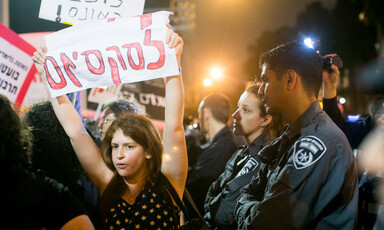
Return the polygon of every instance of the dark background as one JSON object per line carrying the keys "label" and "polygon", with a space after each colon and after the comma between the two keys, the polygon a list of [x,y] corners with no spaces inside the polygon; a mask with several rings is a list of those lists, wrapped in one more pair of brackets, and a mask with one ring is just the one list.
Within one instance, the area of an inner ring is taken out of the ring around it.
{"label": "dark background", "polygon": [[[242,0],[234,1],[213,0],[209,1],[197,0],[189,0],[195,3],[193,26],[187,29],[181,29],[177,32],[181,34],[185,42],[183,57],[183,72],[186,95],[186,115],[196,116],[199,102],[206,94],[214,92],[222,92],[230,98],[233,112],[236,107],[237,101],[247,81],[252,80],[259,75],[258,58],[262,52],[284,42],[297,39],[299,32],[319,40],[318,48],[322,54],[331,53],[337,53],[342,57],[344,64],[341,74],[340,86],[338,90],[339,95],[347,99],[344,109],[345,114],[364,114],[368,112],[369,104],[377,92],[374,88],[383,84],[370,80],[376,70],[383,66],[384,26],[384,0],[296,0],[286,1],[272,0],[268,1],[254,0]],[[10,28],[18,33],[55,31],[68,26],[40,19],[37,17],[40,6],[40,0],[10,0]],[[202,83],[203,79],[208,76],[210,67],[217,64],[221,65],[225,73],[224,79],[216,81],[211,87],[204,87]],[[146,0],[145,12],[149,12],[161,10],[170,10],[170,4],[175,1]],[[371,90],[363,89],[363,80],[369,83]],[[377,80],[382,82],[383,76],[376,76]],[[179,21],[174,21],[174,26],[178,26]],[[366,71],[367,67],[371,67],[370,71]]]}

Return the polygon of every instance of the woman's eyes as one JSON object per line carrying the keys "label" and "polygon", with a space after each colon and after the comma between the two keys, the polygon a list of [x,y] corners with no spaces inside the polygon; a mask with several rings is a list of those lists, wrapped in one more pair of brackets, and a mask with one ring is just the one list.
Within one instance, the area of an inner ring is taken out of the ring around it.
{"label": "woman's eyes", "polygon": [[[124,147],[127,149],[131,149],[134,148],[134,145],[125,145]],[[112,149],[116,149],[119,148],[119,145],[115,144],[113,144],[111,145]]]}

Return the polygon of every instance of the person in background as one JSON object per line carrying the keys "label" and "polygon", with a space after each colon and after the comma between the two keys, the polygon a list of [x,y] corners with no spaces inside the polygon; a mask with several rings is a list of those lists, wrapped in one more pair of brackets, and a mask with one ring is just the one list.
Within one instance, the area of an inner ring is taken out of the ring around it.
{"label": "person in background", "polygon": [[34,137],[31,159],[31,171],[43,170],[47,176],[58,181],[68,187],[72,193],[83,205],[86,208],[93,223],[96,228],[101,228],[102,224],[99,214],[98,205],[98,192],[85,173],[77,158],[69,138],[57,118],[51,105],[50,101],[43,101],[32,105],[30,109],[23,115],[22,119],[29,126]]}
{"label": "person in background", "polygon": [[103,139],[107,130],[115,118],[119,117],[122,113],[128,112],[140,115],[146,115],[139,106],[139,105],[132,101],[128,99],[121,98],[110,102],[104,105],[103,108],[102,117],[99,123],[100,132],[100,136],[101,140]]}
{"label": "person in background", "polygon": [[383,96],[376,97],[373,102],[370,109],[370,115],[357,121],[353,122],[347,121],[343,116],[338,106],[337,97],[337,85],[339,81],[340,75],[339,69],[336,65],[332,64],[329,68],[323,71],[323,82],[322,84],[323,88],[322,93],[323,109],[343,132],[344,132],[350,144],[353,149],[357,149],[360,144],[365,137],[377,124],[384,113],[384,108],[383,104],[384,100]]}
{"label": "person in background", "polygon": [[[184,94],[181,74],[166,78],[165,126],[163,134],[163,144],[155,126],[147,117],[131,113],[127,113],[116,118],[107,130],[102,142],[102,151],[85,130],[80,118],[66,96],[60,96],[51,100],[52,104],[57,117],[70,139],[79,160],[87,174],[100,193],[100,207],[102,214],[105,228],[146,229],[177,229],[179,224],[180,216],[178,208],[173,203],[168,194],[162,192],[163,185],[159,181],[162,172],[169,180],[181,199],[183,193],[187,174],[187,158],[183,125]],[[173,32],[168,24],[169,29],[165,40],[170,48],[175,48],[177,60],[180,68],[180,58],[183,46],[183,41],[180,36]],[[46,79],[42,65],[46,57],[44,48],[37,50],[33,58],[37,69],[42,79]]]}
{"label": "person in background", "polygon": [[[367,117],[360,118],[356,121],[347,121],[343,116],[338,106],[337,97],[337,87],[340,76],[339,68],[333,64],[327,69],[323,71],[323,88],[322,92],[323,102],[323,109],[335,123],[345,134],[351,146],[354,150],[359,165],[361,161],[360,158],[364,158],[364,152],[359,147],[368,134],[376,128],[380,123],[384,122],[384,98],[382,95],[376,96],[370,107],[370,113]],[[383,182],[382,178],[370,173],[369,170],[360,167],[361,169],[359,175],[359,195],[358,228],[361,229],[372,229],[377,217],[377,211],[382,202],[378,200],[377,194],[377,190]],[[333,54],[325,56],[335,56]]]}
{"label": "person in background", "polygon": [[240,146],[227,163],[224,171],[215,182],[213,182],[208,191],[205,202],[205,213],[204,217],[212,229],[237,229],[237,224],[234,219],[234,210],[242,188],[250,182],[253,176],[257,174],[262,163],[258,155],[258,153],[263,147],[271,142],[277,135],[282,128],[281,120],[277,117],[273,117],[267,114],[266,109],[258,94],[259,85],[253,82],[248,84],[245,90],[239,99],[238,104],[238,109],[231,115],[234,119],[233,130],[234,134],[243,136],[245,138],[247,145]]}
{"label": "person in background", "polygon": [[198,120],[199,119],[195,118],[195,122],[191,125],[190,123],[184,124],[185,128],[186,141],[188,157],[188,168],[189,172],[195,165],[197,161],[197,160],[201,153],[201,149],[200,147],[205,141],[205,137],[203,137],[200,133],[200,129],[198,126]]}
{"label": "person in background", "polygon": [[[200,129],[200,132],[205,132],[207,135],[209,140],[207,144],[201,146],[201,152],[195,165],[189,173],[186,186],[187,189],[194,201],[200,213],[204,213],[204,208],[205,198],[209,187],[218,177],[224,170],[226,164],[238,146],[235,143],[235,139],[231,129],[227,124],[230,116],[230,106],[228,98],[222,94],[212,94],[205,97],[201,102],[198,109]],[[191,210],[190,203],[186,202],[187,209]],[[193,216],[195,212],[190,212]]]}
{"label": "person in background", "polygon": [[356,225],[358,201],[358,168],[346,136],[320,107],[318,96],[322,81],[323,66],[322,59],[318,53],[301,42],[294,41],[274,48],[263,54],[260,58],[261,77],[262,83],[259,90],[259,94],[269,114],[273,116],[280,116],[288,125],[283,134],[261,150],[259,156],[269,156],[268,167],[260,171],[245,188],[236,205],[235,216],[239,229],[354,229]]}
{"label": "person in background", "polygon": [[84,208],[76,198],[72,194],[67,187],[50,178],[46,177],[44,173],[40,171],[35,173],[29,171],[30,165],[30,160],[29,158],[33,136],[20,120],[19,116],[15,112],[9,100],[4,95],[0,95],[0,121],[1,125],[0,138],[0,176],[1,180],[4,185],[0,190],[1,200],[1,212],[0,221],[3,229],[52,229],[95,229]]}
{"label": "person in background", "polygon": [[123,114],[127,112],[133,113],[141,115],[145,115],[138,104],[128,99],[124,98],[118,98],[120,99],[113,100],[104,105],[102,109],[102,116],[99,121],[87,119],[84,119],[85,126],[87,131],[93,139],[97,145],[101,148],[101,143],[106,133],[108,128],[114,120],[114,119]]}

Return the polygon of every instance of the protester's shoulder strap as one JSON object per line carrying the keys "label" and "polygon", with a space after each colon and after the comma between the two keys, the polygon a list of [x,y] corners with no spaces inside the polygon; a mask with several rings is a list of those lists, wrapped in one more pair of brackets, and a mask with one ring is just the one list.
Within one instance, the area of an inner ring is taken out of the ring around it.
{"label": "protester's shoulder strap", "polygon": [[159,174],[159,176],[160,182],[163,184],[176,203],[187,218],[189,219],[189,217],[186,211],[186,209],[184,205],[180,199],[177,193],[168,179],[161,171]]}
{"label": "protester's shoulder strap", "polygon": [[193,208],[195,212],[196,212],[199,217],[199,218],[204,219],[200,213],[192,197],[188,191],[186,187],[184,191],[184,196],[188,201]]}

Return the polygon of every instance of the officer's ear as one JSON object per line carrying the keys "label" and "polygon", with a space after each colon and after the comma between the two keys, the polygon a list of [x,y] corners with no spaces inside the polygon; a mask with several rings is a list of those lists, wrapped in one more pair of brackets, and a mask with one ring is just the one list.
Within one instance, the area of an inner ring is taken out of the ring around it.
{"label": "officer's ear", "polygon": [[300,81],[299,76],[296,71],[292,70],[287,70],[284,75],[285,80],[286,84],[286,88],[288,91],[292,91],[295,87],[297,87],[298,82]]}
{"label": "officer's ear", "polygon": [[202,111],[204,115],[204,119],[207,120],[212,116],[211,111],[209,108],[203,108]]}

